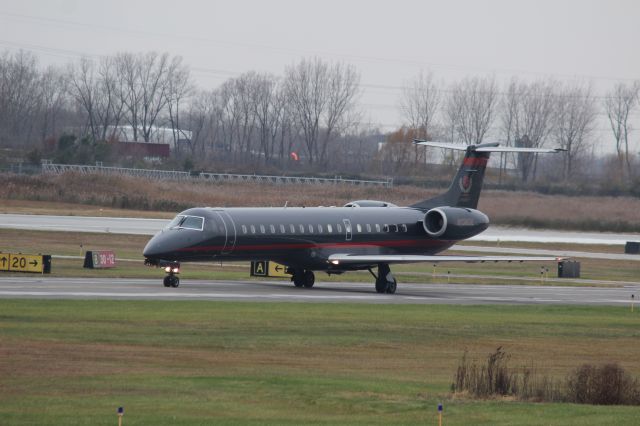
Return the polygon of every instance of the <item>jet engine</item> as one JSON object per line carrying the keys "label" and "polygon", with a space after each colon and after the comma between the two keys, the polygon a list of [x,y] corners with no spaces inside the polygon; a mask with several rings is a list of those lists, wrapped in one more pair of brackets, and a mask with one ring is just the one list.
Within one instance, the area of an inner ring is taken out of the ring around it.
{"label": "jet engine", "polygon": [[489,220],[487,216],[481,212],[477,210],[467,208],[451,207],[439,207],[428,210],[425,216],[423,222],[424,229],[428,235],[445,240],[459,240],[469,238],[485,230],[489,225]]}

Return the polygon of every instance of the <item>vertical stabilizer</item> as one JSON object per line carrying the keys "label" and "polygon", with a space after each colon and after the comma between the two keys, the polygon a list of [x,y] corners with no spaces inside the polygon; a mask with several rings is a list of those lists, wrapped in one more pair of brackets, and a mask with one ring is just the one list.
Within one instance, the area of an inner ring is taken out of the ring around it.
{"label": "vertical stabilizer", "polygon": [[440,206],[450,206],[472,208],[477,208],[486,168],[490,156],[490,152],[479,151],[475,148],[482,146],[497,146],[497,144],[486,144],[477,146],[459,147],[466,150],[463,161],[447,192],[437,197],[414,204],[410,207],[428,209]]}
{"label": "vertical stabilizer", "polygon": [[414,144],[434,147],[466,151],[463,161],[447,192],[434,198],[422,201],[411,206],[415,208],[428,209],[443,206],[459,207],[476,209],[477,207],[486,168],[491,152],[517,152],[540,153],[556,153],[565,150],[557,148],[532,148],[510,147],[500,147],[498,143],[488,143],[467,146],[449,143],[414,140]]}

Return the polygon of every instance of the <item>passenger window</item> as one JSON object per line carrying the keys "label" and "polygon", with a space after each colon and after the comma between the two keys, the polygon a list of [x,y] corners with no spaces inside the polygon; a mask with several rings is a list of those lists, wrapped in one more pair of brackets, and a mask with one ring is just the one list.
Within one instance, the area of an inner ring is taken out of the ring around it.
{"label": "passenger window", "polygon": [[366,224],[366,229],[368,233],[371,233],[371,228],[370,224]]}
{"label": "passenger window", "polygon": [[264,225],[260,225],[260,230],[262,234],[265,234],[265,227]]}
{"label": "passenger window", "polygon": [[313,225],[309,224],[308,227],[310,235],[311,233],[312,235],[314,231],[313,230]]}
{"label": "passenger window", "polygon": [[398,225],[394,224],[395,225],[391,225],[391,227],[390,227],[392,231],[393,232],[397,232],[395,233],[399,232],[399,228]]}
{"label": "passenger window", "polygon": [[289,225],[290,231],[291,234],[295,234],[295,226],[292,224]]}
{"label": "passenger window", "polygon": [[376,232],[380,233],[380,226],[379,224],[375,224]]}
{"label": "passenger window", "polygon": [[271,234],[275,234],[276,230],[275,232],[275,227],[274,225],[270,225],[270,230]]}
{"label": "passenger window", "polygon": [[244,225],[242,225],[242,230],[243,234],[247,234],[247,227]]}
{"label": "passenger window", "polygon": [[255,234],[256,233],[256,229],[254,225],[250,225],[250,229],[252,234]]}
{"label": "passenger window", "polygon": [[362,232],[362,228],[360,224],[357,224],[356,227],[358,233],[361,233]]}
{"label": "passenger window", "polygon": [[404,224],[399,225],[401,226],[401,229],[403,233],[406,233],[407,231],[407,226],[408,225]]}
{"label": "passenger window", "polygon": [[281,224],[280,227],[280,231],[283,235],[284,234],[286,233],[285,228],[285,226]]}
{"label": "passenger window", "polygon": [[342,233],[342,228],[340,224],[337,224],[336,227],[338,232],[341,233]]}
{"label": "passenger window", "polygon": [[386,224],[384,224],[382,228],[383,230],[383,232],[389,232],[389,226]]}
{"label": "passenger window", "polygon": [[323,229],[322,225],[318,224],[317,229],[318,227],[318,233],[323,233]]}
{"label": "passenger window", "polygon": [[329,224],[328,223],[327,228],[328,233],[332,233],[333,231],[332,226],[333,225]]}
{"label": "passenger window", "polygon": [[304,231],[304,227],[301,223],[299,226],[300,233],[303,234],[304,234],[305,230]]}

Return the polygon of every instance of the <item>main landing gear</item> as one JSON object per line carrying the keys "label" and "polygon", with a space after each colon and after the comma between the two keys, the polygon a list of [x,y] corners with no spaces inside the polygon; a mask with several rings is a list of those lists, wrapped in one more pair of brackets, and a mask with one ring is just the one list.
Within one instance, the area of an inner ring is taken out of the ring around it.
{"label": "main landing gear", "polygon": [[315,276],[313,272],[309,270],[295,269],[291,279],[296,287],[312,288],[315,282]]}
{"label": "main landing gear", "polygon": [[369,271],[376,279],[375,284],[376,291],[379,293],[395,294],[397,286],[397,281],[391,272],[389,265],[380,263],[382,264],[378,264],[378,273],[377,277],[370,268]]}

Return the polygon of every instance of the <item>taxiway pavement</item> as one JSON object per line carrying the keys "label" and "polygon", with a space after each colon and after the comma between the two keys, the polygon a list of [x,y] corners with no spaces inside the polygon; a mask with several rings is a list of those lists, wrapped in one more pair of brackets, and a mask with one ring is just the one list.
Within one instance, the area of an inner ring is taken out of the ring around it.
{"label": "taxiway pavement", "polygon": [[0,277],[0,298],[76,299],[147,300],[193,300],[226,301],[340,303],[425,304],[547,304],[612,305],[630,305],[632,294],[636,300],[640,297],[640,284],[632,284],[616,287],[513,286],[509,285],[415,284],[399,284],[396,295],[377,294],[370,283],[328,283],[318,282],[312,289],[296,288],[288,281],[216,281],[182,280],[180,288],[164,288],[160,279],[113,279],[34,277],[30,276]]}

